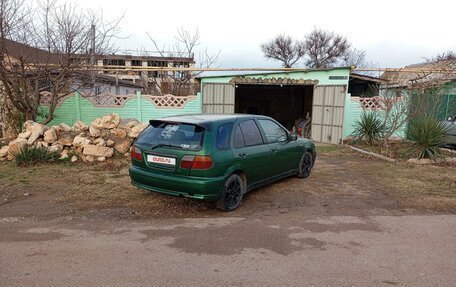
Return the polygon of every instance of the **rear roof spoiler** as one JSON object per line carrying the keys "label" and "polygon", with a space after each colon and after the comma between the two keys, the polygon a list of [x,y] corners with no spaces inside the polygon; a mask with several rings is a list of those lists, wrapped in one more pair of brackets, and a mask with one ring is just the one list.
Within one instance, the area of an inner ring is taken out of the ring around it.
{"label": "rear roof spoiler", "polygon": [[212,123],[202,123],[200,124],[188,122],[170,121],[169,121],[165,119],[151,119],[153,120],[149,120],[149,124],[154,127],[162,123],[179,124],[183,124],[192,125],[208,130],[210,130],[212,125],[210,124]]}

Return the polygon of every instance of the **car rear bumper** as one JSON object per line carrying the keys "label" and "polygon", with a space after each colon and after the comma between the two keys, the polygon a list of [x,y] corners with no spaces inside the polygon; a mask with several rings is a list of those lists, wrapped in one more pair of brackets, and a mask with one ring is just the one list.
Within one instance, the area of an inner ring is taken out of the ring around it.
{"label": "car rear bumper", "polygon": [[207,200],[218,200],[220,197],[220,192],[223,186],[225,179],[224,177],[209,178],[193,177],[189,176],[181,177],[174,175],[166,175],[154,173],[132,165],[129,170],[132,185],[151,191],[176,196],[181,196],[198,199]]}

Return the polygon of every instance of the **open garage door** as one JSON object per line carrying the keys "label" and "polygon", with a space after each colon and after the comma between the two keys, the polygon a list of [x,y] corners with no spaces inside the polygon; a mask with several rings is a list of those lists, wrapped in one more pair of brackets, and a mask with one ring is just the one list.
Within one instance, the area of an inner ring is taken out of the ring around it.
{"label": "open garage door", "polygon": [[235,99],[235,86],[230,84],[210,83],[203,85],[202,90],[202,109],[203,113],[223,113],[225,114],[234,113]]}
{"label": "open garage door", "polygon": [[[313,85],[279,85],[257,84],[237,84],[235,91],[235,112],[251,114],[264,115],[272,117],[280,123],[287,129],[291,131],[295,130],[295,125],[301,121],[305,121],[312,112],[312,107]],[[310,134],[305,133],[308,138]],[[310,132],[310,125],[308,129]]]}
{"label": "open garage door", "polygon": [[339,86],[316,86],[314,90],[312,114],[312,126],[311,131],[313,141],[328,143],[337,144],[342,144],[344,108],[346,93],[346,85],[341,85]]}

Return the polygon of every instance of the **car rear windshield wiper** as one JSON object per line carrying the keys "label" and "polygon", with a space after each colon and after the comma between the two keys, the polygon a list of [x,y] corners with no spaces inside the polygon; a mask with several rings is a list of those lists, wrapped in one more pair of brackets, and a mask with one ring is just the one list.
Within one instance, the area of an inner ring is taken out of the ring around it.
{"label": "car rear windshield wiper", "polygon": [[152,146],[151,149],[151,150],[155,149],[159,147],[169,147],[180,148],[180,146],[178,146],[166,143],[159,143],[157,144]]}

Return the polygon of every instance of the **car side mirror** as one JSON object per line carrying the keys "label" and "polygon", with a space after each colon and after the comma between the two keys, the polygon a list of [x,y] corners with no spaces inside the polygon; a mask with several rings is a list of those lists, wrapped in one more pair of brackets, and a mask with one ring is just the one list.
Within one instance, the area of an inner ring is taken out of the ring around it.
{"label": "car side mirror", "polygon": [[291,141],[296,141],[298,138],[299,137],[295,134],[290,134],[290,137]]}

